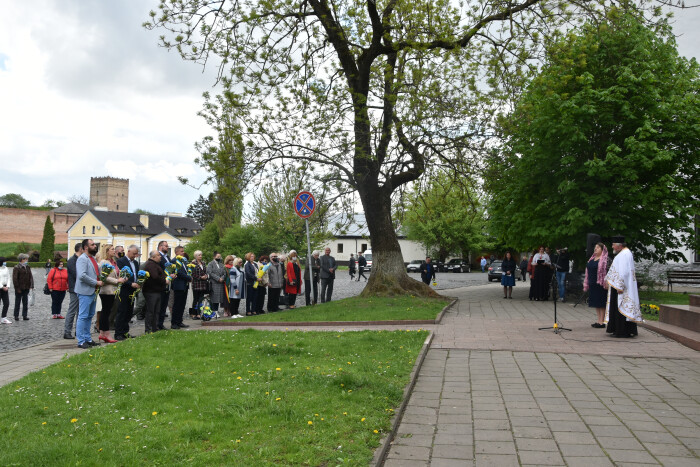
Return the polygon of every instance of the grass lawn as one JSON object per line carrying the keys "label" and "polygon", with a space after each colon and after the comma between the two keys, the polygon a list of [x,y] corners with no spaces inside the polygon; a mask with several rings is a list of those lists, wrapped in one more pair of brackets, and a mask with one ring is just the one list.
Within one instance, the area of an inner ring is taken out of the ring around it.
{"label": "grass lawn", "polygon": [[0,434],[4,447],[0,452],[0,465],[106,465],[166,464],[275,466],[284,465],[368,465],[384,431],[389,430],[393,410],[399,405],[414,362],[427,335],[426,331],[286,332],[245,330],[233,331],[162,332],[84,352],[0,388]]}
{"label": "grass lawn", "polygon": [[[20,242],[7,242],[5,243],[0,243],[0,256],[7,257],[13,255],[17,246]],[[67,244],[54,244],[54,251],[62,251],[67,250]],[[40,244],[29,244],[32,248],[38,251],[40,250]]]}
{"label": "grass lawn", "polygon": [[659,320],[658,311],[651,309],[648,305],[672,304],[687,305],[689,304],[689,296],[687,293],[671,292],[651,290],[640,291],[640,301],[642,305],[642,312],[644,320],[657,321]]}
{"label": "grass lawn", "polygon": [[433,320],[450,301],[448,299],[401,296],[402,297],[375,297],[369,298],[353,297],[314,306],[255,316],[247,317],[236,321],[255,322],[307,322],[330,321],[360,321],[373,320],[377,321],[400,320]]}

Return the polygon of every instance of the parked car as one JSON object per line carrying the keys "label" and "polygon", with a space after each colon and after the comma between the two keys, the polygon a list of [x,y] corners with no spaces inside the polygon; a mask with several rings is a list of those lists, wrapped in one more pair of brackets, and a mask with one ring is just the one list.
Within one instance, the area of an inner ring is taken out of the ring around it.
{"label": "parked car", "polygon": [[[488,270],[488,281],[490,282],[495,279],[496,280],[500,280],[502,276],[503,271],[502,270],[502,260],[496,260],[489,265]],[[515,276],[513,277],[519,277],[519,269],[516,265]]]}
{"label": "parked car", "polygon": [[406,266],[407,272],[408,273],[414,272],[418,272],[421,264],[423,263],[423,260],[413,260]]}
{"label": "parked car", "polygon": [[470,272],[470,265],[468,261],[464,259],[460,258],[455,258],[450,260],[450,261],[446,263],[446,272]]}

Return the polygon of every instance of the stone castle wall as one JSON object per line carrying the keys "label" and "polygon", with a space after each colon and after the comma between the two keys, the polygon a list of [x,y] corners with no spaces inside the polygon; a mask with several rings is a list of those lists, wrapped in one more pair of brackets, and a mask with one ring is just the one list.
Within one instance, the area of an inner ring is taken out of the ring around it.
{"label": "stone castle wall", "polygon": [[4,208],[0,208],[0,243],[15,242],[40,243],[42,239],[44,226],[47,215],[51,217],[52,222],[54,223],[55,237],[55,243],[67,243],[67,229],[81,216],[77,214],[69,215],[44,211],[26,209]]}

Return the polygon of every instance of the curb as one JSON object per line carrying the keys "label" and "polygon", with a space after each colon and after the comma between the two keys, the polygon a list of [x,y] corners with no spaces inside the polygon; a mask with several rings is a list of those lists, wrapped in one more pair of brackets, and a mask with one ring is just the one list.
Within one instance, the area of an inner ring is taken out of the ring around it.
{"label": "curb", "polygon": [[378,467],[383,466],[386,458],[396,434],[397,430],[402,419],[410,398],[410,396],[415,386],[419,373],[431,344],[435,333],[431,330],[429,335],[424,342],[411,374],[409,383],[404,390],[404,398],[399,408],[396,412],[392,422],[392,426],[386,437],[382,439],[380,447],[375,452],[371,465]]}
{"label": "curb", "polygon": [[655,332],[664,336],[696,351],[700,351],[700,343],[697,339],[687,335],[683,335],[683,328],[679,328],[681,332],[677,332],[673,329],[668,329],[649,323],[645,322],[643,323],[637,323],[637,325],[651,331]]}
{"label": "curb", "polygon": [[202,327],[279,327],[285,327],[342,326],[346,327],[361,326],[418,325],[425,325],[440,324],[444,315],[458,300],[454,299],[450,303],[443,308],[434,320],[399,320],[377,321],[338,321],[286,322],[282,321],[276,322],[256,322],[235,320],[217,321],[209,321],[200,323]]}

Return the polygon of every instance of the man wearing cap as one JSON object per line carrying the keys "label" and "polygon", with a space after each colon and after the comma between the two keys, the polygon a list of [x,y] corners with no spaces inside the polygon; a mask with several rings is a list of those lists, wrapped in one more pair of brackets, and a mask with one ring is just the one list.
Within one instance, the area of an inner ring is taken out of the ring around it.
{"label": "man wearing cap", "polygon": [[616,256],[606,277],[605,288],[609,290],[605,319],[607,326],[606,332],[617,338],[629,338],[637,335],[637,322],[641,322],[642,318],[635,274],[635,268],[633,256],[627,245],[623,236],[615,236],[612,240],[612,247]]}

